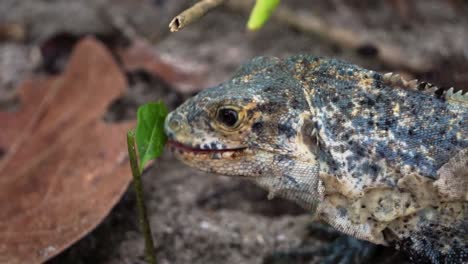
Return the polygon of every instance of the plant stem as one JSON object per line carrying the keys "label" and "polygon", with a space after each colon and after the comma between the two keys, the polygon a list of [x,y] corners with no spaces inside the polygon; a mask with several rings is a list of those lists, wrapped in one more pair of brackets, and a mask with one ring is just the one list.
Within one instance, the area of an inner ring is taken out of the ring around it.
{"label": "plant stem", "polygon": [[151,228],[148,219],[146,211],[146,207],[144,201],[143,189],[142,184],[141,177],[141,173],[139,169],[137,156],[136,152],[135,141],[135,135],[134,131],[129,131],[127,134],[127,144],[130,162],[133,178],[133,184],[136,196],[136,199],[139,216],[139,221],[141,229],[144,235],[145,241],[145,253],[147,262],[151,264],[156,264],[156,258],[154,250],[154,245],[152,237]]}
{"label": "plant stem", "polygon": [[254,31],[260,29],[265,23],[271,15],[280,2],[280,0],[256,0],[256,2],[252,10],[247,24],[247,28],[250,30]]}

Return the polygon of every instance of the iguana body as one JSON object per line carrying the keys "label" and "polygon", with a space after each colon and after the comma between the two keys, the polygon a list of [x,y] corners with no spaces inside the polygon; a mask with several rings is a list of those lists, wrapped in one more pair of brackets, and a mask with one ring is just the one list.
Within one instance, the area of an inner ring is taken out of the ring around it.
{"label": "iguana body", "polygon": [[243,66],[232,79],[216,87],[205,90],[186,102],[166,118],[166,132],[177,155],[183,162],[202,170],[226,175],[247,177],[269,191],[271,196],[278,195],[288,198],[312,210],[322,219],[346,234],[378,244],[394,245],[409,252],[415,261],[438,263],[467,263],[468,257],[468,96],[453,91],[443,92],[426,83],[406,82],[396,75],[388,74],[384,75],[336,60],[306,56],[295,56],[284,60],[260,57]]}

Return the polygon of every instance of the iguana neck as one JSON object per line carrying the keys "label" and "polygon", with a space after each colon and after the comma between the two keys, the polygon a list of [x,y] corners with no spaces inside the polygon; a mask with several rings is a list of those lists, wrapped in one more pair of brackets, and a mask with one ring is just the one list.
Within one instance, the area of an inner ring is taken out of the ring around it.
{"label": "iguana neck", "polygon": [[296,160],[292,161],[286,161],[287,165],[273,166],[271,171],[263,176],[248,178],[256,184],[268,191],[268,199],[271,199],[275,197],[281,197],[294,202],[298,204],[305,209],[313,213],[319,204],[323,200],[324,192],[324,186],[320,176],[320,175],[329,171],[327,163],[313,163]]}

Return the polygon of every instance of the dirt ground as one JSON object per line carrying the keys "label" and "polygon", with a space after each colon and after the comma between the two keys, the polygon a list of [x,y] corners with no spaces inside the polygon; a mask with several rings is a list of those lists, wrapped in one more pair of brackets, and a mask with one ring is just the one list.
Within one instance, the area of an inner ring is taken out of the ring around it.
{"label": "dirt ground", "polygon": [[[468,89],[468,18],[462,14],[468,10],[464,1],[421,0],[411,4],[401,4],[402,1],[319,1],[283,1],[285,6],[289,6],[300,12],[309,12],[335,26],[367,36],[370,42],[357,49],[348,49],[337,43],[273,20],[257,33],[245,33],[247,15],[225,7],[213,11],[197,23],[177,33],[168,34],[166,28],[171,16],[186,7],[189,1],[132,1],[120,0],[110,4],[106,1],[78,1],[70,7],[59,1],[35,1],[45,6],[40,16],[26,11],[40,9],[29,0],[16,5],[14,1],[0,0],[0,22],[28,21],[30,31],[23,41],[0,41],[0,109],[14,110],[18,107],[15,95],[16,85],[32,74],[51,72],[38,54],[38,46],[57,33],[117,35],[108,24],[97,19],[93,4],[98,2],[130,20],[137,31],[144,37],[151,36],[154,40],[154,48],[167,61],[185,69],[202,72],[208,87],[227,79],[243,63],[255,56],[266,55],[281,57],[301,53],[340,58],[375,70],[399,72],[410,77],[422,78],[444,87],[455,86]],[[212,175],[196,171],[183,165],[168,152],[143,174],[147,205],[157,252],[158,263],[268,263],[267,256],[279,251],[298,248],[306,244],[313,249],[327,244],[326,238],[307,238],[312,216],[296,205],[283,199],[267,200],[265,191],[245,180]],[[100,263],[111,264],[144,263],[144,240],[139,230],[133,190],[130,188],[105,220],[96,229],[67,250],[48,262],[49,264],[68,263]],[[105,117],[110,122],[134,118],[137,105],[162,98],[173,108],[196,91],[180,93],[154,76],[141,71],[128,73],[129,93],[114,103]],[[430,65],[419,70],[409,67],[398,67],[377,57],[380,42],[401,48],[403,58],[410,60],[424,58]],[[72,28],[66,20],[59,25],[65,10],[75,8],[79,18]],[[47,11],[55,14],[57,19],[50,18],[41,26],[37,24]],[[51,63],[59,68],[63,63],[56,55]],[[378,259],[395,254],[392,250],[386,250]],[[306,263],[318,263],[322,257],[309,258]]]}

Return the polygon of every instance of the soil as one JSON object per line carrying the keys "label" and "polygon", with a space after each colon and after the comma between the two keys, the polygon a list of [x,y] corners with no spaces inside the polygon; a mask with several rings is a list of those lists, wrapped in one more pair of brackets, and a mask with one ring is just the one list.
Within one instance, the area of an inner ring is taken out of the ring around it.
{"label": "soil", "polygon": [[[315,35],[307,34],[275,21],[269,21],[263,29],[255,33],[245,33],[246,15],[224,7],[211,12],[200,21],[177,33],[167,34],[165,27],[171,16],[186,7],[188,1],[139,1],[119,0],[108,10],[121,10],[116,12],[129,19],[141,36],[154,39],[154,48],[165,60],[184,69],[202,72],[208,87],[226,80],[243,63],[255,56],[266,55],[281,57],[301,53],[340,58],[375,70],[400,72],[410,77],[423,78],[441,86],[468,88],[468,18],[461,14],[468,6],[461,1],[421,0],[410,6],[409,14],[397,1],[319,1],[282,1],[298,11],[307,10],[329,22],[357,32],[365,32],[373,39],[400,46],[410,55],[428,57],[433,64],[428,70],[410,71],[394,68],[375,58],[373,42],[359,50],[344,49]],[[167,152],[143,173],[145,195],[156,248],[158,263],[270,263],[272,254],[305,247],[312,249],[331,245],[327,237],[309,238],[308,233],[313,216],[293,203],[282,199],[267,200],[265,191],[246,180],[208,174],[194,170],[182,164]],[[13,8],[6,22],[27,21],[34,25],[29,36],[19,42],[12,41],[0,42],[0,108],[12,111],[19,106],[14,92],[18,84],[32,74],[50,74],[38,54],[40,45],[57,34],[65,32],[78,37],[87,34],[114,36],[120,34],[98,18],[90,6],[93,1],[77,1],[74,6],[82,18],[73,27],[59,26],[60,17],[48,19],[45,27],[36,24],[47,10],[57,12],[68,9],[63,0],[49,1],[24,1],[22,6],[12,6],[12,1],[2,0],[0,4],[0,18],[5,7]],[[131,186],[106,219],[92,232],[68,249],[48,262],[49,264],[68,263],[101,263],[109,264],[144,263],[144,240],[139,230],[134,194]],[[181,93],[155,76],[143,71],[128,72],[129,92],[113,104],[104,118],[111,123],[134,118],[138,106],[145,102],[162,99],[173,109],[196,91]],[[53,8],[45,9],[36,17],[26,11],[27,2],[31,5],[56,3]],[[391,249],[379,249],[382,253],[370,262],[380,261],[384,258],[406,260]],[[318,263],[323,257],[311,257],[300,263]],[[62,63],[55,54],[52,59],[59,71]],[[160,15],[158,19],[147,14],[149,9]],[[107,6],[109,1],[95,1]],[[145,16],[138,18],[139,12],[144,12]],[[122,8],[134,5],[133,9]]]}

